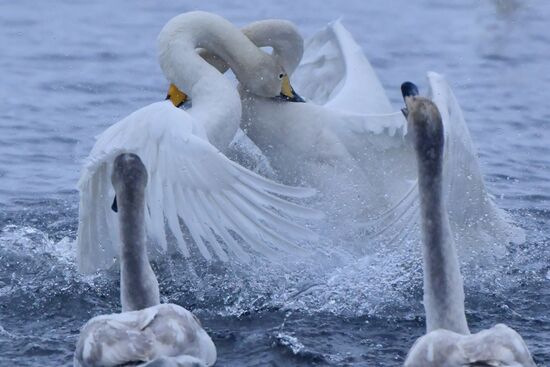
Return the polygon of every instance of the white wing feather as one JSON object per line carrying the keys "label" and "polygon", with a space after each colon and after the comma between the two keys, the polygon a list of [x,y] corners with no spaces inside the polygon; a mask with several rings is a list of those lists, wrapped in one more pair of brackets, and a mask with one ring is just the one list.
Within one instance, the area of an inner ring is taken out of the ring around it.
{"label": "white wing feather", "polygon": [[340,20],[335,20],[306,41],[303,59],[293,76],[293,84],[298,92],[306,96],[315,103],[332,109],[354,114],[385,114],[393,112],[391,105],[381,84],[374,70],[364,54],[361,48],[342,24]]}
{"label": "white wing feather", "polygon": [[[460,223],[462,228],[454,227],[457,236],[464,236],[462,243],[490,238],[499,242],[521,242],[525,240],[523,231],[509,224],[507,214],[496,206],[486,189],[484,181],[478,161],[478,154],[472,140],[461,109],[455,96],[447,82],[443,76],[434,72],[429,72],[427,76],[430,87],[430,97],[438,107],[441,114],[445,133],[445,151],[444,184],[451,223]],[[451,210],[454,208],[460,208],[460,210]]]}
{"label": "white wing feather", "polygon": [[[79,269],[84,272],[90,272],[111,266],[118,253],[118,240],[116,214],[109,209],[115,195],[110,180],[113,159],[122,152],[133,152],[140,156],[150,174],[146,192],[146,224],[148,236],[160,251],[166,251],[168,232],[175,238],[178,247],[184,256],[190,256],[192,250],[181,225],[185,224],[196,247],[204,258],[226,260],[231,256],[246,262],[251,252],[263,254],[274,260],[280,251],[287,252],[297,250],[297,242],[317,240],[317,235],[307,229],[292,222],[292,218],[312,219],[320,217],[320,213],[300,206],[280,197],[297,199],[309,197],[315,193],[311,189],[285,186],[266,179],[232,162],[208,142],[197,126],[193,126],[193,119],[184,111],[175,108],[168,102],[160,102],[140,109],[111,127],[99,136],[84,168],[78,185],[80,192],[79,227],[77,243]],[[240,240],[233,237],[231,231],[246,241],[249,247],[244,247]]]}
{"label": "white wing feather", "polygon": [[[372,199],[384,194],[394,204],[376,216],[373,225],[375,233],[404,233],[410,225],[418,220],[416,178],[414,153],[405,138],[407,134],[407,122],[400,112],[393,109],[376,74],[357,43],[339,21],[335,21],[307,41],[303,60],[293,77],[293,83],[298,91],[326,109],[327,123],[345,144],[348,150],[376,183],[374,187],[384,187],[384,192],[373,192]],[[477,152],[473,144],[459,105],[448,84],[442,76],[432,72],[428,76],[432,98],[442,113],[446,136],[445,185],[447,202],[455,235],[467,237],[463,242],[476,243],[490,239],[502,239],[517,242],[525,241],[523,231],[508,223],[506,213],[496,207],[486,190],[478,161]]]}

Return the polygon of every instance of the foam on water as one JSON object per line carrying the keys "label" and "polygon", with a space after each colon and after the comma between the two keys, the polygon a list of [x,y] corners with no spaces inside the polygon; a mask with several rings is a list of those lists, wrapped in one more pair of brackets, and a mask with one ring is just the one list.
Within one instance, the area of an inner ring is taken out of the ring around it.
{"label": "foam on water", "polygon": [[[338,365],[345,363],[361,365],[366,361],[377,363],[388,358],[401,361],[412,340],[410,334],[419,336],[423,329],[422,284],[419,243],[412,243],[397,249],[385,249],[374,255],[351,261],[345,266],[335,266],[307,264],[299,269],[278,268],[264,264],[232,269],[219,264],[185,264],[185,260],[177,255],[154,262],[154,269],[158,274],[164,302],[175,302],[195,310],[221,349],[220,358],[230,364],[246,361],[246,365],[261,365],[261,361],[279,360],[283,364],[312,365]],[[44,230],[22,224],[6,224],[0,232],[1,277],[0,282],[0,304],[4,305],[0,320],[0,341],[6,348],[2,359],[18,358],[22,353],[29,358],[29,366],[46,358],[54,363],[70,361],[78,330],[87,319],[96,314],[114,312],[119,309],[117,272],[107,272],[85,277],[78,274],[75,266],[73,240],[69,236],[53,241]],[[520,330],[535,354],[547,350],[549,317],[546,307],[550,298],[550,293],[542,287],[546,281],[549,238],[539,234],[519,248],[509,248],[488,261],[475,264],[464,264],[468,316],[474,330],[504,321]],[[58,223],[60,218],[42,216],[42,224]],[[240,357],[234,349],[244,352]]]}

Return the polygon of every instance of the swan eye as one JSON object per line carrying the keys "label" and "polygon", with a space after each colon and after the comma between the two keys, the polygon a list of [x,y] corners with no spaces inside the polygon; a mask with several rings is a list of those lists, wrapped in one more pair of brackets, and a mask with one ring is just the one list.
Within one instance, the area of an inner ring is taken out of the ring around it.
{"label": "swan eye", "polygon": [[281,81],[283,79],[285,75],[282,73],[280,73],[278,77]]}

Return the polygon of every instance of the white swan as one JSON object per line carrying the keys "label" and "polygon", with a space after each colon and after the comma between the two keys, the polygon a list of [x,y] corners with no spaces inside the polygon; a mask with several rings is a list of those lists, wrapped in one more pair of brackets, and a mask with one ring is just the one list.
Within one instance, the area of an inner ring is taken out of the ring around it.
{"label": "white swan", "polygon": [[[396,237],[406,237],[419,221],[418,192],[413,149],[406,138],[407,132],[406,119],[393,109],[374,71],[360,48],[340,22],[336,21],[310,39],[306,44],[303,60],[292,76],[296,89],[310,101],[304,104],[280,104],[256,95],[246,87],[240,89],[243,104],[242,129],[269,159],[271,165],[284,183],[307,185],[318,189],[321,194],[316,203],[328,214],[327,218],[347,222],[352,219],[367,222],[375,244],[383,239],[388,243],[395,242]],[[447,142],[445,153],[446,169],[444,175],[445,199],[450,211],[452,234],[466,244],[492,243],[498,240],[520,242],[524,240],[522,231],[509,224],[506,214],[496,207],[486,190],[478,162],[477,152],[472,142],[459,105],[444,77],[435,73],[427,73],[434,101],[442,112]],[[259,46],[273,46],[275,58],[289,66],[289,75],[295,67],[294,61],[303,48],[299,35],[294,27],[283,22],[274,26],[258,27],[258,22],[245,29],[245,34]]]}
{"label": "white swan", "polygon": [[[279,197],[302,198],[311,196],[315,191],[304,188],[294,188],[274,183],[239,166],[220,153],[229,143],[238,128],[241,116],[241,103],[237,92],[231,82],[200,58],[194,50],[199,46],[220,54],[233,69],[240,82],[252,91],[267,98],[279,96],[281,91],[286,92],[285,98],[292,99],[292,89],[282,68],[267,54],[258,49],[236,28],[221,17],[202,12],[191,12],[174,17],[165,25],[158,38],[160,64],[167,78],[180,89],[189,91],[193,99],[193,107],[186,111],[175,108],[170,101],[154,103],[137,111],[110,127],[98,137],[85,165],[78,185],[80,193],[79,222],[77,243],[79,269],[83,272],[92,272],[99,268],[109,268],[118,254],[118,242],[115,215],[110,209],[114,194],[109,183],[109,177],[114,157],[123,152],[133,152],[140,156],[149,172],[150,180],[145,197],[146,204],[145,221],[148,236],[160,251],[167,250],[165,223],[182,253],[188,257],[195,248],[189,248],[179,220],[186,226],[201,255],[208,260],[215,256],[224,261],[232,255],[241,262],[247,260],[250,253],[261,253],[273,259],[277,258],[280,252],[300,251],[295,244],[303,240],[315,240],[318,236],[287,218],[316,218],[319,213],[294,204]],[[237,234],[244,242],[234,237],[233,233]]]}
{"label": "white swan", "polygon": [[451,232],[445,203],[443,185],[444,147],[446,143],[442,118],[437,106],[428,99],[417,96],[418,90],[414,84],[407,82],[401,86],[406,105],[406,112],[417,160],[422,223],[424,270],[424,305],[426,313],[426,327],[428,334],[418,339],[409,353],[405,362],[406,367],[451,366],[535,366],[527,347],[521,336],[509,327],[499,324],[490,329],[470,335],[464,311],[464,294],[462,278]]}
{"label": "white swan", "polygon": [[120,249],[122,313],[94,317],[84,325],[81,331],[74,356],[74,365],[83,367],[94,366],[112,366],[143,363],[145,366],[182,367],[212,366],[216,360],[216,348],[210,337],[203,329],[198,319],[189,311],[175,304],[160,304],[158,282],[148,260],[145,232],[145,188],[147,184],[147,171],[137,154],[125,153],[116,157],[113,164],[112,181],[118,200],[121,244]]}

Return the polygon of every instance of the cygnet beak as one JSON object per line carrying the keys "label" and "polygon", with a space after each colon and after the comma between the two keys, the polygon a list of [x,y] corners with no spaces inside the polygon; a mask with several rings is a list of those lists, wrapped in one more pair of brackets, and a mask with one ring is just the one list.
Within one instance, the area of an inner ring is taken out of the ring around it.
{"label": "cygnet beak", "polygon": [[305,102],[305,100],[295,92],[290,83],[290,81],[288,75],[285,75],[282,80],[281,87],[281,92],[277,99],[279,99],[290,102]]}
{"label": "cygnet beak", "polygon": [[116,213],[118,212],[118,207],[116,194],[113,201],[113,202],[111,206],[111,210]]}
{"label": "cygnet beak", "polygon": [[183,92],[178,89],[174,84],[170,84],[170,86],[165,100],[169,100],[173,103],[175,107],[179,107],[183,104],[189,99],[187,95]]}
{"label": "cygnet beak", "polygon": [[408,81],[403,83],[402,82],[401,89],[402,94],[406,107],[401,109],[401,110],[403,114],[404,115],[406,119],[408,115],[408,101],[414,97],[419,95],[419,92],[417,86],[413,83]]}

